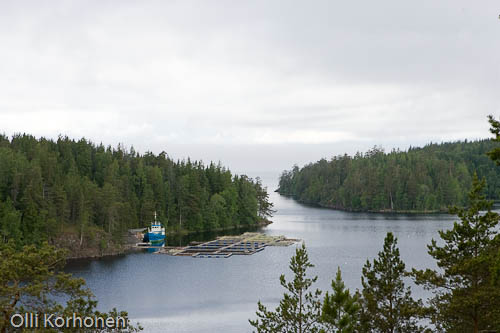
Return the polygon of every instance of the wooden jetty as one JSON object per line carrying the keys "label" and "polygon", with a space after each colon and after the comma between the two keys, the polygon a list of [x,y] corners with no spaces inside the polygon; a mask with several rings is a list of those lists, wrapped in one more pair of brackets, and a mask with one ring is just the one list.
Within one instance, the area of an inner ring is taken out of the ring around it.
{"label": "wooden jetty", "polygon": [[160,253],[178,256],[189,256],[195,258],[227,258],[233,255],[250,255],[261,251],[268,246],[288,246],[300,240],[294,239],[288,239],[283,236],[271,236],[260,233],[250,233],[248,232],[238,236],[225,236],[219,237],[215,240],[202,243],[198,242],[191,243],[188,247],[168,247],[162,248],[156,253]]}

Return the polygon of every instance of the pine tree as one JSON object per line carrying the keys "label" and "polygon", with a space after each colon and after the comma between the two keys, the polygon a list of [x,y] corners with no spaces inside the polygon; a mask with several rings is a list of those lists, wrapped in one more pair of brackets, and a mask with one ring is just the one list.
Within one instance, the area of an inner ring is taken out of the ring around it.
{"label": "pine tree", "polygon": [[[493,283],[500,287],[500,240],[498,236],[492,245],[493,251],[492,265],[491,269],[493,273],[494,278]],[[494,141],[500,142],[500,121],[494,119],[492,115],[488,116],[491,127],[490,132],[495,135]],[[495,147],[495,148],[486,154],[500,166],[500,147]],[[497,330],[500,331],[500,326]]]}
{"label": "pine tree", "polygon": [[[500,142],[500,121],[496,120],[492,115],[489,115],[488,117],[490,125],[491,125],[490,132],[495,135],[494,141]],[[488,156],[500,166],[500,147],[495,147],[494,149],[487,153]]]}
{"label": "pine tree", "polygon": [[430,302],[430,308],[432,312],[431,319],[438,329],[448,332],[479,332],[483,330],[500,330],[500,285],[496,277],[495,266],[499,256],[499,250],[500,236],[498,232],[498,227],[500,216],[496,213],[491,211],[492,202],[487,200],[481,193],[485,186],[485,180],[479,181],[478,177],[474,175],[472,190],[469,194],[469,205],[468,209],[453,207],[449,213],[458,215],[460,222],[455,222],[452,229],[438,232],[445,245],[440,245],[434,240],[428,245],[429,253],[437,262],[440,270],[412,271],[417,283],[432,291],[434,295]]}
{"label": "pine tree", "polygon": [[321,321],[325,327],[321,332],[338,333],[348,333],[355,332],[360,306],[356,295],[351,295],[349,289],[346,289],[341,276],[340,266],[336,274],[336,278],[331,283],[333,291],[331,295],[327,292],[323,301],[321,317]]}
{"label": "pine tree", "polygon": [[[127,317],[127,312],[118,313],[115,309],[107,314],[96,311],[97,302],[89,289],[85,288],[85,281],[80,278],[74,278],[69,274],[62,272],[65,262],[66,252],[49,245],[45,242],[38,247],[33,245],[25,246],[18,251],[13,242],[5,243],[0,243],[0,293],[0,332],[11,332],[13,328],[10,324],[11,314],[27,312],[48,313],[58,316],[72,316],[74,312],[76,316],[118,316]],[[134,332],[142,330],[141,326],[136,327],[129,325],[127,329],[116,329],[115,332]],[[75,328],[56,330],[60,332],[74,332]],[[57,302],[64,300],[64,306]],[[43,331],[54,331],[48,329]]]}
{"label": "pine tree", "polygon": [[249,321],[252,326],[256,328],[258,333],[314,333],[319,332],[320,326],[320,321],[321,303],[319,299],[321,293],[318,289],[313,292],[308,291],[318,277],[310,278],[306,276],[306,269],[314,267],[309,261],[307,252],[304,243],[302,246],[296,249],[295,255],[291,258],[289,268],[294,274],[294,278],[291,282],[287,282],[284,275],[280,275],[280,284],[287,290],[275,311],[269,311],[259,300],[257,313],[258,319]]}
{"label": "pine tree", "polygon": [[269,202],[269,195],[267,191],[267,187],[263,187],[260,177],[256,177],[255,184],[256,193],[257,197],[258,205],[258,214],[259,218],[264,219],[268,217],[272,217],[272,215],[276,212],[273,208],[273,203]]}
{"label": "pine tree", "polygon": [[403,279],[405,275],[405,264],[400,258],[399,250],[397,247],[397,239],[390,231],[385,237],[383,251],[378,253],[378,258],[374,259],[372,264],[368,260],[362,269],[362,307],[361,324],[367,332],[393,333],[412,332],[421,332],[422,328],[417,325],[417,316],[421,302],[413,299],[411,295],[410,287],[405,287]]}

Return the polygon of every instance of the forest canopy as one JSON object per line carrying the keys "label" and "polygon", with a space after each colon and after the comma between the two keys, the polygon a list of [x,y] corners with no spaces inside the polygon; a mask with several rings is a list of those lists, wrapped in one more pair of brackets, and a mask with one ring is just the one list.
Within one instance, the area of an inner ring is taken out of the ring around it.
{"label": "forest canopy", "polygon": [[387,154],[383,149],[375,147],[364,154],[358,153],[354,156],[342,155],[333,157],[329,160],[323,159],[300,168],[295,165],[292,170],[282,172],[280,179],[278,193],[291,196],[302,202],[338,209],[356,211],[395,211],[418,212],[445,211],[452,205],[465,206],[467,202],[467,193],[471,186],[473,175],[475,171],[479,178],[486,178],[488,182],[485,194],[490,199],[500,199],[500,172],[493,161],[485,154],[499,145],[491,140],[452,142],[438,144],[432,143],[422,148],[411,148],[407,151],[393,150]]}
{"label": "forest canopy", "polygon": [[44,241],[57,244],[72,235],[80,245],[106,247],[110,239],[119,244],[126,229],[149,226],[155,210],[159,218],[171,231],[175,228],[187,231],[203,231],[255,225],[272,213],[272,204],[268,202],[268,194],[259,179],[254,180],[244,175],[234,175],[219,164],[205,165],[199,161],[184,160],[175,162],[164,152],[157,155],[147,152],[141,155],[132,148],[128,150],[121,145],[116,148],[95,144],[83,138],[77,141],[61,135],[56,141],[19,133],[10,139],[4,135],[0,135],[0,241],[5,242],[12,238],[20,244],[39,244]]}

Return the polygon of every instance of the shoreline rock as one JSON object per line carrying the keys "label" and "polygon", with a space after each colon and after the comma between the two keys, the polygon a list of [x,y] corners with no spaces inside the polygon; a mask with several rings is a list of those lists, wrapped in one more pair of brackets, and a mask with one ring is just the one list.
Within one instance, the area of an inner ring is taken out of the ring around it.
{"label": "shoreline rock", "polygon": [[[66,235],[66,241],[59,241],[57,244],[58,247],[66,248],[69,252],[67,259],[68,261],[84,259],[98,259],[106,257],[123,255],[129,253],[142,250],[140,248],[136,248],[134,244],[141,242],[143,237],[143,233],[137,230],[145,230],[143,229],[133,229],[123,235],[124,241],[122,244],[116,244],[111,240],[105,241],[106,246],[102,248],[96,245],[89,247],[79,247],[75,246],[79,243],[77,237]],[[216,232],[240,229],[237,227],[230,228],[221,228],[205,231],[189,231],[185,230],[177,231],[169,231],[168,234],[174,236],[193,234],[205,232]],[[262,219],[257,223],[248,227],[264,227],[274,222],[267,219]],[[102,245],[102,238],[100,243]],[[85,245],[89,245],[86,242]]]}

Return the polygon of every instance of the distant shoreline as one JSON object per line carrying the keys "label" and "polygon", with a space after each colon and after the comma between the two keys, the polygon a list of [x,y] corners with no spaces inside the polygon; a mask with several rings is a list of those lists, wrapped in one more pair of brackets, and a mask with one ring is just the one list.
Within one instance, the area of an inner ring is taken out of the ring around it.
{"label": "distant shoreline", "polygon": [[292,195],[280,193],[277,189],[275,192],[282,196],[293,199],[295,201],[301,204],[311,207],[321,208],[346,212],[359,213],[372,213],[395,214],[409,214],[413,215],[422,214],[448,214],[448,210],[426,210],[422,211],[418,210],[393,210],[389,209],[379,210],[354,210],[336,206],[325,205],[320,203],[316,203],[308,202],[298,199]]}

